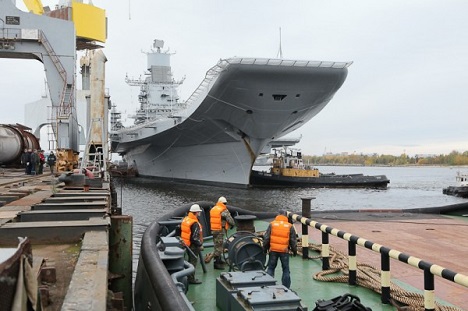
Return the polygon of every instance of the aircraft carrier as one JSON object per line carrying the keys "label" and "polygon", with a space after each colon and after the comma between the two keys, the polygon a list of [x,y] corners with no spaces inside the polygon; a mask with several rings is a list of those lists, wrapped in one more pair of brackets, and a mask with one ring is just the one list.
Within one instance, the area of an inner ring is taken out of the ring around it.
{"label": "aircraft carrier", "polygon": [[281,137],[299,128],[321,111],[330,101],[346,79],[350,62],[332,62],[253,58],[230,58],[221,60],[207,72],[206,77],[187,101],[180,101],[176,90],[183,81],[175,81],[172,77],[169,52],[163,50],[163,41],[155,40],[154,49],[147,53],[147,70],[145,79],[135,80],[127,79],[128,84],[140,87],[139,99],[141,106],[134,117],[135,125],[125,128],[115,121],[111,133],[113,152],[120,153],[131,167],[136,167],[141,176],[149,176],[176,181],[193,182],[238,187],[249,186],[249,178],[254,161],[270,141]]}

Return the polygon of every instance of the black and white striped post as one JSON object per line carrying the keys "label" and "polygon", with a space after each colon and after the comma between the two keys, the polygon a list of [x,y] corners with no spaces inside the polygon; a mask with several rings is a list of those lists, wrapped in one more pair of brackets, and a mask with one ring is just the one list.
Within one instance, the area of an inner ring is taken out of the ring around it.
{"label": "black and white striped post", "polygon": [[[308,245],[309,245],[308,234],[309,228],[306,224],[302,224],[302,247],[303,259],[307,259],[308,257],[309,250]],[[311,200],[315,199],[315,197],[303,197],[305,198],[301,198],[302,202],[302,213],[303,217],[310,218],[311,216]]]}
{"label": "black and white striped post", "polygon": [[390,259],[389,255],[390,249],[389,249],[385,247],[381,247],[380,249],[381,259],[381,299],[382,303],[387,304],[391,303],[390,302],[390,285],[391,281],[390,272]]}
{"label": "black and white striped post", "polygon": [[356,249],[356,245],[354,242],[350,241],[348,243],[348,257],[349,275],[348,284],[351,285],[356,285],[357,281],[357,266]]}
{"label": "black and white striped post", "polygon": [[434,279],[434,275],[430,272],[430,268],[425,268],[424,271],[424,293],[425,311],[431,311],[435,310],[435,292]]}
{"label": "black and white striped post", "polygon": [[322,232],[322,248],[321,252],[322,260],[322,270],[328,270],[330,267],[329,262],[330,252],[329,237],[328,233],[324,232]]}

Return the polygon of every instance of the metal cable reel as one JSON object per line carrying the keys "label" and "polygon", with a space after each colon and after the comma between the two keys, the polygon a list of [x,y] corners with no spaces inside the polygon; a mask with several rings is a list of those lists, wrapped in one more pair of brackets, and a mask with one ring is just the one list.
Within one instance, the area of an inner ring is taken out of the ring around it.
{"label": "metal cable reel", "polygon": [[223,254],[226,262],[229,266],[229,271],[234,271],[238,270],[243,271],[264,270],[266,260],[266,256],[263,251],[262,240],[253,233],[244,231],[238,231],[226,239],[223,247],[225,251]]}

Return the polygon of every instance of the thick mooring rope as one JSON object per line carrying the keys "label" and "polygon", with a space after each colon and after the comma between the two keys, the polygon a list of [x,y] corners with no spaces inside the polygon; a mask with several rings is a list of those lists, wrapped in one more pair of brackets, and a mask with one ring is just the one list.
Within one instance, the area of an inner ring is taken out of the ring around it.
{"label": "thick mooring rope", "polygon": [[[321,271],[315,274],[313,278],[318,281],[347,283],[349,278],[349,271],[347,257],[344,253],[330,246],[330,254],[329,263],[330,269]],[[390,287],[390,293],[392,304],[400,310],[417,311],[424,311],[424,295],[407,291],[391,282]],[[368,264],[357,262],[356,281],[357,285],[370,289],[381,294],[381,275],[379,270]],[[445,306],[435,302],[435,311],[464,311],[456,307]],[[317,244],[309,243],[309,249],[321,253],[321,245]],[[298,253],[302,254],[302,248],[301,241],[298,241]],[[309,256],[309,259],[320,259],[321,255],[315,256]],[[400,304],[395,304],[396,300]],[[342,273],[337,275],[337,273]]]}

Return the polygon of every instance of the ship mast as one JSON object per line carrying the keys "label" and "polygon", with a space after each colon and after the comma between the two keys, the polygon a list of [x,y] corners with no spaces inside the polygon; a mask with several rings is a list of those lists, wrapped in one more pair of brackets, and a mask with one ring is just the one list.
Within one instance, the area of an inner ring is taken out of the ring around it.
{"label": "ship mast", "polygon": [[278,52],[277,57],[278,58],[282,59],[283,57],[281,41],[282,41],[281,32],[281,26],[279,29],[279,40],[280,38],[279,44],[279,48]]}

